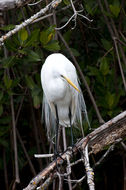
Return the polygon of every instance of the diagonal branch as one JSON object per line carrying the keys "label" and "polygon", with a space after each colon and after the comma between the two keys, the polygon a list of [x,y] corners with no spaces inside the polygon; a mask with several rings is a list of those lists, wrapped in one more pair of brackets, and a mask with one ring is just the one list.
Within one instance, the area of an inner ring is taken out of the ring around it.
{"label": "diagonal branch", "polygon": [[[122,139],[126,137],[126,111],[123,112],[107,122],[89,134],[84,138],[77,142],[73,148],[72,150],[70,147],[61,155],[62,159],[57,157],[57,164],[62,165],[66,160],[68,155],[70,159],[73,158],[73,154],[77,154],[79,152],[84,150],[87,144],[89,145],[89,148],[91,148],[91,152],[95,154],[103,150],[104,148],[105,147],[114,143],[115,143],[116,140],[122,138]],[[54,177],[55,179],[55,174],[56,162],[54,161],[53,161],[42,171],[34,178],[31,180],[29,184],[24,190],[31,190],[35,189],[40,181],[43,181],[44,184],[49,176],[50,176],[50,180],[51,182]],[[49,181],[45,184],[50,184]]]}
{"label": "diagonal branch", "polygon": [[63,1],[61,0],[53,0],[52,2],[48,4],[45,8],[42,9],[38,12],[32,16],[28,19],[23,22],[22,24],[16,25],[16,27],[12,30],[7,33],[0,38],[0,46],[4,45],[4,41],[16,33],[23,28],[27,26],[42,15],[46,13],[49,9],[55,8]]}

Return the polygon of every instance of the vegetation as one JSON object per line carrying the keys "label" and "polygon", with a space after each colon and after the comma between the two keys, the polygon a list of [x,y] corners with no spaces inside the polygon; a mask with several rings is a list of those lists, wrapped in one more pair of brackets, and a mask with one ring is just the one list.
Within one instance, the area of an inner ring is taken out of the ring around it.
{"label": "vegetation", "polygon": [[[40,78],[40,71],[46,57],[53,52],[61,52],[69,58],[73,63],[73,56],[75,57],[80,68],[83,73],[92,93],[98,107],[102,119],[106,121],[117,115],[125,109],[126,105],[126,37],[125,39],[126,31],[126,8],[126,2],[123,0],[96,0],[98,1],[90,0],[75,1],[76,10],[83,10],[82,14],[93,20],[92,23],[78,15],[76,21],[72,20],[62,30],[55,30],[55,28],[63,26],[69,19],[73,15],[73,11],[68,0],[64,0],[53,12],[54,15],[33,23],[6,40],[4,46],[0,48],[0,75],[1,79],[0,86],[0,149],[1,153],[0,162],[0,183],[2,189],[21,189],[26,186],[32,177],[47,165],[47,160],[36,160],[33,153],[48,153],[49,147],[47,140],[45,128],[41,121],[42,93]],[[123,189],[123,181],[125,165],[125,155],[122,146],[117,144],[115,149],[108,158],[95,172],[95,179],[96,189]],[[1,25],[0,30],[1,36],[14,28],[18,24],[22,22],[40,10],[41,6],[45,8],[46,4],[43,0],[41,3],[32,7],[27,5],[16,10],[14,9],[3,13],[1,17]],[[91,100],[79,71],[78,72],[88,112],[89,118],[92,128],[97,128],[100,124]],[[13,129],[16,125],[18,160],[20,175],[20,184],[14,187],[15,170],[14,155],[15,145],[13,139],[14,138]],[[92,162],[98,160],[103,153],[92,156]],[[89,131],[86,122],[84,120],[84,127],[86,135]],[[84,183],[75,189],[88,189]],[[74,130],[75,137],[79,136],[78,131]],[[26,152],[24,154],[24,147]],[[66,43],[62,40],[64,39]]]}

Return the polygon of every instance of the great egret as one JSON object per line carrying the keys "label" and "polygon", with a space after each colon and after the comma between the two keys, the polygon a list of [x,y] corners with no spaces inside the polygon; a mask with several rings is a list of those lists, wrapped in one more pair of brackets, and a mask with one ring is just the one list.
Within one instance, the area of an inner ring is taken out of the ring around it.
{"label": "great egret", "polygon": [[[51,138],[51,134],[56,125],[55,135],[56,133],[56,145],[55,150],[57,154],[57,143],[58,129],[59,125],[60,125],[64,127],[71,127],[71,133],[72,131],[72,125],[76,123],[76,121],[79,121],[81,125],[82,123],[82,111],[84,111],[87,118],[87,114],[84,100],[78,81],[76,70],[73,64],[63,55],[59,53],[55,53],[48,56],[43,65],[41,71],[41,77],[42,87],[44,92],[43,101],[43,110],[45,122],[47,129],[47,134],[49,139]],[[73,141],[73,136],[72,138],[72,143]]]}

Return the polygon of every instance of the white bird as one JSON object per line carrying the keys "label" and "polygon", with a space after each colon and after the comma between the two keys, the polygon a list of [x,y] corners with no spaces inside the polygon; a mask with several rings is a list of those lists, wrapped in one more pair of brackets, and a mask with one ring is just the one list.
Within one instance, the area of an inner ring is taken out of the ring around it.
{"label": "white bird", "polygon": [[[87,115],[86,108],[83,96],[78,81],[76,70],[73,64],[63,55],[59,53],[55,53],[48,56],[43,65],[41,71],[41,77],[42,87],[44,92],[43,101],[43,111],[45,122],[47,129],[47,134],[49,139],[51,138],[51,134],[55,127],[53,126],[56,126],[55,133],[57,137],[58,133],[58,126],[59,124],[64,127],[71,127],[74,123],[75,125],[78,120],[82,126],[82,110],[85,114],[87,118]],[[57,142],[57,138],[56,136],[56,140]]]}

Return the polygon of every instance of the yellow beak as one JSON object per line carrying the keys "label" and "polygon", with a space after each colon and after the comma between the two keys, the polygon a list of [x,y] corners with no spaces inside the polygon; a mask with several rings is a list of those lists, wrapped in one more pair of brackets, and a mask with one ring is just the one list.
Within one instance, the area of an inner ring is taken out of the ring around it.
{"label": "yellow beak", "polygon": [[73,83],[70,79],[64,76],[63,76],[66,81],[74,88],[79,92],[81,91],[73,84]]}

